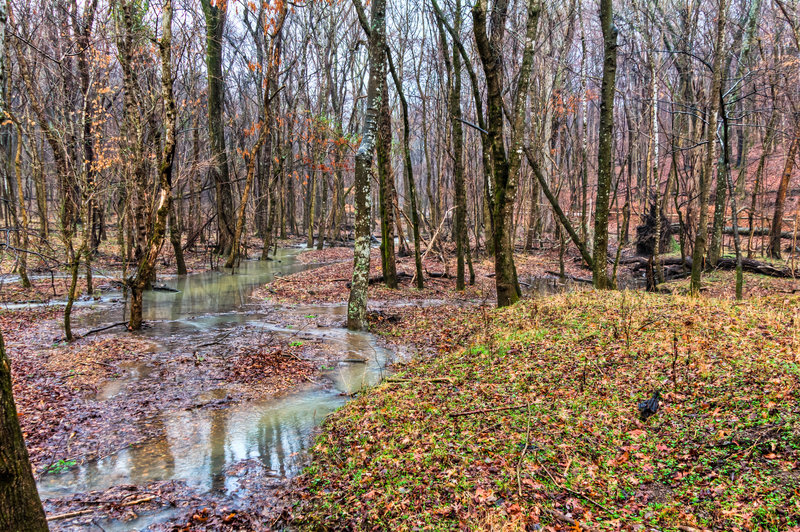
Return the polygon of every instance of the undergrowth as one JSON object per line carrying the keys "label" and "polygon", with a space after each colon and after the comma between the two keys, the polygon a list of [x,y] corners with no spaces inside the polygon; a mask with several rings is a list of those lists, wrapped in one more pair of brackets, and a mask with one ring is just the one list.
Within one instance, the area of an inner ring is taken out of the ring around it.
{"label": "undergrowth", "polygon": [[[478,312],[473,318],[482,324],[470,348],[414,362],[389,381],[330,416],[313,448],[311,465],[301,479],[304,501],[295,510],[296,524],[303,529],[479,529],[532,530],[549,525],[552,529],[647,529],[785,530],[800,525],[799,412],[798,327],[800,299],[763,298],[744,303],[627,292],[584,292],[522,302],[508,309]],[[659,389],[663,400],[656,416],[640,421],[637,405]]]}

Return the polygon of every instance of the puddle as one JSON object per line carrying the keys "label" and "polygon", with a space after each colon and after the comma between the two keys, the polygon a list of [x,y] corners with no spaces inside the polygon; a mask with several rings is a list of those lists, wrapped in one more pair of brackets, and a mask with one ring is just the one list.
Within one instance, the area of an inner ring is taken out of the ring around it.
{"label": "puddle", "polygon": [[226,466],[248,459],[258,458],[274,475],[281,477],[294,476],[299,472],[299,454],[310,444],[312,431],[327,414],[344,404],[346,397],[310,386],[306,389],[283,398],[259,402],[248,402],[221,409],[200,409],[165,413],[160,420],[164,429],[163,436],[94,461],[62,474],[44,476],[39,482],[39,491],[42,498],[61,497],[77,492],[106,489],[112,486],[124,484],[144,484],[157,480],[180,479],[203,491],[236,489],[234,485],[226,487],[222,473]]}
{"label": "puddle", "polygon": [[121,393],[130,384],[147,377],[154,371],[154,368],[143,363],[128,361],[119,364],[121,372],[119,377],[108,381],[101,385],[94,398],[99,401],[105,401]]}
{"label": "puddle", "polygon": [[[162,427],[162,436],[89,462],[57,475],[44,475],[38,482],[41,498],[48,499],[125,484],[142,484],[163,480],[181,480],[203,492],[234,493],[239,484],[223,474],[226,468],[244,460],[258,459],[276,478],[291,477],[300,472],[300,457],[310,444],[313,431],[327,415],[344,404],[353,393],[380,381],[393,354],[376,345],[373,335],[333,327],[311,326],[300,328],[287,326],[290,317],[325,318],[330,322],[344,323],[346,305],[275,305],[265,309],[249,300],[252,291],[280,274],[285,275],[313,267],[299,263],[295,257],[299,250],[282,250],[273,262],[243,262],[235,273],[211,272],[168,280],[163,283],[179,292],[146,292],[144,303],[144,318],[148,327],[135,334],[153,341],[166,352],[190,350],[208,343],[223,341],[243,326],[303,342],[318,342],[335,351],[345,360],[323,368],[324,383],[305,385],[291,394],[266,400],[245,402],[214,408],[166,411],[150,422]],[[119,378],[106,382],[99,390],[95,400],[110,400],[152,373],[154,368],[142,363],[122,363]],[[77,327],[94,328],[123,319],[123,311],[118,308],[80,316]],[[166,517],[162,511],[125,525],[126,530],[141,528]],[[228,395],[224,387],[194,397],[200,403],[223,399]],[[112,329],[101,334],[108,337],[130,333]]]}

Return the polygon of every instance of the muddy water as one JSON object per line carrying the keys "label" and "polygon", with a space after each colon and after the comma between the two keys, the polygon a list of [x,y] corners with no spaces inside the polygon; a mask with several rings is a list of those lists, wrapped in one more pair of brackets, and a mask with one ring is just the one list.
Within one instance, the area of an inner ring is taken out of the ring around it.
{"label": "muddy water", "polygon": [[[227,485],[223,472],[229,465],[248,459],[258,459],[277,477],[294,476],[300,471],[299,456],[310,443],[313,430],[330,412],[344,404],[348,394],[380,381],[391,354],[376,345],[372,335],[330,327],[310,327],[299,330],[282,325],[287,314],[299,316],[325,316],[343,324],[345,313],[344,305],[255,306],[250,297],[254,288],[271,280],[277,275],[284,275],[308,268],[296,260],[297,250],[284,250],[271,262],[245,262],[234,274],[212,272],[175,279],[164,283],[179,292],[154,291],[146,293],[144,318],[150,326],[137,334],[152,340],[167,351],[223,340],[242,326],[261,329],[267,334],[290,337],[297,340],[326,343],[341,354],[342,362],[324,369],[325,382],[305,385],[291,394],[268,400],[238,403],[226,408],[164,411],[157,420],[163,427],[163,436],[79,466],[61,474],[43,476],[38,483],[42,498],[56,497],[123,484],[142,484],[158,480],[180,479],[202,490],[234,491],[237,486]],[[116,397],[152,371],[150,366],[133,363],[121,367],[122,375],[99,389],[96,400],[101,401]],[[85,316],[78,327],[96,327],[124,319],[120,309],[106,309]],[[224,387],[197,396],[199,403],[227,397]],[[129,334],[119,329],[108,334]]]}

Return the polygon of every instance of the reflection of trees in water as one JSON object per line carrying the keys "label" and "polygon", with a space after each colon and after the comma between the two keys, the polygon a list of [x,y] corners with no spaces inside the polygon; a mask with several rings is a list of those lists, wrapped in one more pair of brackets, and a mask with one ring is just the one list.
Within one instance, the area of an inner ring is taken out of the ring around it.
{"label": "reflection of trees in water", "polygon": [[228,452],[229,445],[228,444],[229,437],[228,430],[228,410],[217,409],[211,411],[210,450],[210,469],[207,476],[210,480],[212,489],[219,489],[224,487],[224,480],[221,474],[226,465],[229,461]]}
{"label": "reflection of trees in water", "polygon": [[[208,413],[192,412],[183,412],[170,417],[166,425],[166,436],[169,441],[171,459],[174,463],[172,475],[162,478],[178,478],[196,482],[210,487],[211,469],[210,443],[213,427],[212,420]],[[150,464],[153,468],[158,464],[155,460]]]}
{"label": "reflection of trees in water", "polygon": [[310,412],[295,411],[290,414],[280,412],[263,417],[258,429],[257,442],[258,453],[267,468],[283,476],[297,472],[294,459],[294,455],[304,450],[307,445],[306,438],[313,423],[313,418]]}
{"label": "reflection of trees in water", "polygon": [[[48,491],[68,488],[77,492],[84,491],[103,490],[111,486],[130,483],[142,484],[163,478],[172,478],[175,473],[175,465],[171,447],[167,437],[157,437],[142,445],[125,448],[115,453],[93,461],[60,475],[43,476],[39,483],[39,489],[46,498]],[[158,434],[166,434],[166,427],[161,419],[155,419],[148,422],[148,429]]]}

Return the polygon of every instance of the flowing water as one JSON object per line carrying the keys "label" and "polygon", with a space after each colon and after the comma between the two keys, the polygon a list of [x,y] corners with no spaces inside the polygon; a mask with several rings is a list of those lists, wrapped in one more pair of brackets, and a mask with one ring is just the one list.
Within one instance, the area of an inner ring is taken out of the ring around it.
{"label": "flowing water", "polygon": [[[243,325],[263,329],[266,333],[326,343],[342,355],[342,362],[324,371],[326,383],[304,385],[290,394],[267,400],[242,402],[226,408],[164,411],[156,421],[163,427],[162,436],[79,466],[58,475],[43,475],[38,484],[42,498],[57,497],[124,484],[142,484],[158,480],[181,479],[203,491],[220,490],[229,492],[237,488],[221,473],[229,466],[243,460],[258,459],[277,477],[291,477],[299,472],[298,457],[310,443],[313,429],[331,412],[345,403],[349,394],[380,381],[391,354],[376,345],[371,335],[333,327],[315,327],[300,331],[282,324],[287,313],[303,316],[326,316],[344,324],[345,305],[255,305],[250,297],[254,289],[280,275],[285,275],[309,268],[296,260],[297,250],[280,250],[274,261],[244,261],[235,273],[211,272],[168,280],[165,284],[179,292],[150,291],[145,294],[144,318],[149,326],[137,334],[152,340],[166,351],[223,339]],[[152,367],[143,364],[128,363],[121,366],[122,378],[110,381],[98,391],[96,400],[109,400],[151,373]],[[77,327],[97,327],[123,320],[123,311],[113,307],[82,316]],[[201,401],[227,397],[226,389],[220,388],[196,399]],[[119,328],[105,334],[130,334]]]}

